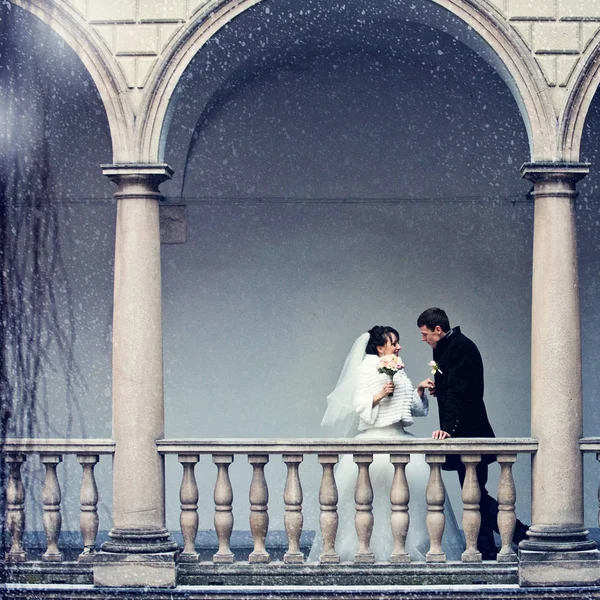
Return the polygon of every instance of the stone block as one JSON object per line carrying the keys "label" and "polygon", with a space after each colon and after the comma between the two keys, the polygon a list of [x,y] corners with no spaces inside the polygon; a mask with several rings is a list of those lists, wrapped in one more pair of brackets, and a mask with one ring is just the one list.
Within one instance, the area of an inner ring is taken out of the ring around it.
{"label": "stone block", "polygon": [[596,0],[559,0],[559,19],[600,20],[600,3]]}
{"label": "stone block", "polygon": [[556,75],[556,56],[548,55],[550,56],[543,56],[537,57],[537,61],[541,68],[545,79],[548,86],[552,87],[556,85],[557,76]]}
{"label": "stone block", "polygon": [[136,0],[90,0],[88,3],[88,18],[91,23],[96,23],[135,22],[136,18]]}
{"label": "stone block", "polygon": [[557,54],[570,53],[579,53],[580,42],[579,39],[579,24],[575,23],[539,22],[534,22],[532,26],[532,44],[534,52],[539,53]]}
{"label": "stone block", "polygon": [[139,11],[138,15],[141,22],[151,21],[154,22],[174,22],[186,20],[186,4],[185,0],[139,0]]}
{"label": "stone block", "polygon": [[600,23],[596,22],[587,22],[581,24],[581,52],[585,51],[589,45],[595,38],[600,28]]}
{"label": "stone block", "polygon": [[508,0],[508,15],[510,19],[536,20],[543,19],[548,19],[552,20],[556,18],[556,0]]}
{"label": "stone block", "polygon": [[532,45],[532,22],[512,22],[511,24],[525,42],[529,49]]}
{"label": "stone block", "polygon": [[550,96],[555,112],[556,117],[559,118],[560,115],[565,102],[566,88],[558,86],[549,88]]}
{"label": "stone block", "polygon": [[158,25],[122,25],[116,29],[116,51],[117,55],[158,55]]}
{"label": "stone block", "polygon": [[101,37],[108,48],[114,54],[114,31],[115,25],[111,24],[101,24],[99,25],[94,25],[93,28]]}
{"label": "stone block", "polygon": [[135,86],[138,88],[143,88],[146,84],[149,76],[158,59],[154,57],[138,57],[137,60],[137,64]]}
{"label": "stone block", "polygon": [[162,244],[181,244],[187,242],[187,214],[185,205],[162,205],[159,207],[160,227],[160,236]]}
{"label": "stone block", "polygon": [[574,56],[557,56],[557,62],[556,73],[558,86],[567,87],[568,84],[576,66],[580,59],[580,57]]}
{"label": "stone block", "polygon": [[176,586],[176,566],[174,553],[146,554],[121,554],[99,552],[95,558],[93,568],[94,585],[102,587],[150,587],[171,588]]}
{"label": "stone block", "polygon": [[127,84],[129,88],[135,87],[136,59],[133,57],[119,57],[117,60],[120,66],[124,76]]}
{"label": "stone block", "polygon": [[596,551],[564,553],[538,552],[524,551],[520,550],[519,555],[520,560],[519,567],[519,585],[523,587],[585,586],[594,586],[600,584],[600,554]]}
{"label": "stone block", "polygon": [[148,56],[140,56],[137,60],[137,67],[135,75],[135,87],[140,88],[146,87],[145,86],[151,71],[159,58],[155,58]]}
{"label": "stone block", "polygon": [[160,51],[162,52],[181,28],[182,28],[182,25],[164,24],[160,26]]}

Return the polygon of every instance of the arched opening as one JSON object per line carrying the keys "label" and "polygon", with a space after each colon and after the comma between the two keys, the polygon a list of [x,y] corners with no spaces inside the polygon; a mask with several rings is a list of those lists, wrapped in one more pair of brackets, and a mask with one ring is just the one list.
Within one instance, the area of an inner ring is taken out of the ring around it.
{"label": "arched opening", "polygon": [[[172,202],[188,204],[188,243],[163,248],[166,436],[189,437],[221,436],[317,437],[324,406],[352,340],[375,323],[391,323],[401,331],[402,355],[413,380],[426,375],[430,351],[419,339],[415,318],[427,306],[442,305],[479,345],[486,363],[488,411],[499,435],[529,435],[529,404],[508,399],[529,397],[532,207],[526,196],[530,185],[518,178],[518,166],[529,154],[526,130],[513,97],[495,70],[457,38],[424,24],[391,19],[383,9],[348,3],[321,13],[316,3],[280,2],[252,7],[211,39],[185,72],[171,118],[164,159],[176,169],[175,179],[161,187]],[[519,513],[527,519],[529,472],[526,464],[518,466]],[[428,436],[438,419],[435,411],[415,427],[415,433]],[[315,497],[316,479],[306,480],[306,497]],[[306,504],[308,529],[318,507]],[[245,465],[232,466],[232,477],[242,477]]]}
{"label": "arched opening", "polygon": [[82,26],[79,13],[70,3],[47,3],[34,0],[16,0],[4,4],[4,9],[9,10],[14,5],[19,6],[34,15],[45,23],[60,37],[61,43],[66,43],[73,49],[86,69],[86,80],[92,79],[102,100],[111,132],[112,155],[111,162],[130,162],[136,159],[133,143],[134,115],[127,96],[128,87],[120,70],[115,64],[113,59],[105,45],[93,31]]}
{"label": "arched opening", "polygon": [[[584,436],[596,436],[600,423],[596,409],[598,392],[600,388],[600,376],[597,369],[597,337],[600,330],[600,321],[597,308],[600,291],[597,274],[600,257],[600,146],[597,133],[600,129],[600,94],[596,93],[589,107],[581,139],[581,160],[590,163],[590,174],[578,184],[579,194],[576,204],[581,309],[583,404],[584,414],[583,418]],[[597,461],[591,456],[586,458],[584,479],[585,485],[584,499],[593,499],[597,491]],[[597,514],[595,503],[586,501],[586,522],[595,529]]]}
{"label": "arched opening", "polygon": [[[494,13],[463,0],[451,0],[441,6],[438,0],[422,0],[416,3],[400,3],[390,0],[375,9],[387,24],[405,22],[421,23],[447,33],[471,48],[495,68],[513,94],[528,130],[531,160],[538,161],[554,160],[556,153],[556,126],[554,110],[547,87],[529,50],[510,27]],[[181,80],[192,59],[220,29],[260,3],[268,13],[272,8],[263,0],[245,0],[241,2],[222,0],[201,12],[191,21],[175,46],[163,59],[148,87],[151,91],[146,97],[141,113],[142,117],[138,138],[140,157],[145,162],[162,162],[176,96],[182,89]],[[309,14],[321,13],[318,18],[322,23],[342,12],[347,15],[353,11],[361,22],[363,6],[361,0],[352,0],[339,7],[329,5],[324,8],[307,9]],[[255,40],[260,40],[262,29],[255,30]]]}
{"label": "arched opening", "polygon": [[[106,113],[94,83],[78,56],[53,30],[29,12],[12,5],[0,6],[0,40],[2,59],[0,74],[0,110],[4,126],[0,144],[1,166],[0,177],[2,301],[0,305],[2,325],[2,383],[3,433],[11,437],[51,438],[110,437],[110,332],[115,210],[110,183],[101,174],[99,164],[111,160],[111,137]],[[40,472],[37,460],[26,464],[28,526],[31,531],[41,531]],[[61,482],[63,493],[78,489],[81,468],[74,459],[67,459]],[[78,531],[78,507],[66,502],[63,514],[65,532]],[[101,483],[110,485],[105,466],[100,469]],[[106,503],[101,509],[104,528],[108,527]],[[103,504],[110,497],[103,494]]]}

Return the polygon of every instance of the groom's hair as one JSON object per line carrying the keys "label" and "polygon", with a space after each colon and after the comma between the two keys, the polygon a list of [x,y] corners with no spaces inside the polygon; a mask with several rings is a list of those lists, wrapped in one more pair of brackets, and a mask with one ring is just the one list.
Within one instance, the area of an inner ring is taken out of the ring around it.
{"label": "groom's hair", "polygon": [[417,327],[421,328],[422,326],[426,326],[429,330],[433,331],[436,326],[440,326],[444,334],[450,330],[450,325],[448,317],[444,310],[436,307],[425,309],[417,319]]}

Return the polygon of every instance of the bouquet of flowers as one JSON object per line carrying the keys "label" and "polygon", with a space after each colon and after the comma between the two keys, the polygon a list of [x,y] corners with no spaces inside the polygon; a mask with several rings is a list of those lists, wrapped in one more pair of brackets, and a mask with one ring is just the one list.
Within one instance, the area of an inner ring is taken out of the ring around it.
{"label": "bouquet of flowers", "polygon": [[[394,381],[393,380],[395,373],[404,368],[404,365],[399,357],[394,354],[389,354],[381,357],[378,365],[378,372],[388,375],[390,377],[390,381]],[[393,396],[390,393],[389,396]]]}
{"label": "bouquet of flowers", "polygon": [[393,378],[394,374],[398,371],[404,368],[404,365],[399,357],[393,354],[381,356],[378,366],[378,372],[386,374]]}

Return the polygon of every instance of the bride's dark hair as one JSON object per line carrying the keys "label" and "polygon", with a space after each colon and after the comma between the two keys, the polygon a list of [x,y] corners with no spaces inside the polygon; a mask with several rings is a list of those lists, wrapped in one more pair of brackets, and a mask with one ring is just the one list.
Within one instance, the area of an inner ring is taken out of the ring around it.
{"label": "bride's dark hair", "polygon": [[375,326],[368,331],[370,337],[365,350],[366,354],[378,355],[377,348],[379,346],[384,346],[390,339],[390,334],[395,334],[397,340],[399,338],[399,334],[392,326]]}

